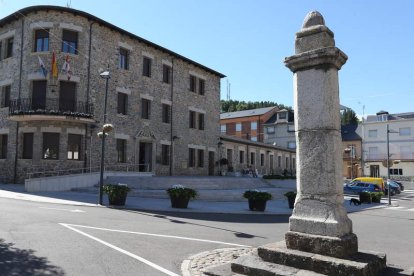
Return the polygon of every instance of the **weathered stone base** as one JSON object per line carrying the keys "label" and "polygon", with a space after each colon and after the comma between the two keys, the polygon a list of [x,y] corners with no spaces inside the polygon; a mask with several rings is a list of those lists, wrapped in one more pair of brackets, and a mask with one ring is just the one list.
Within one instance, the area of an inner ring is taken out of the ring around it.
{"label": "weathered stone base", "polygon": [[358,252],[344,258],[339,258],[323,255],[306,252],[287,248],[285,243],[283,240],[282,242],[265,245],[258,248],[258,256],[265,262],[275,263],[299,269],[307,270],[327,275],[345,276],[348,275],[359,275],[363,276],[374,275],[379,275],[386,267],[386,254],[378,253]]}
{"label": "weathered stone base", "polygon": [[324,236],[314,235],[303,233],[288,231],[285,235],[285,239],[287,248],[297,250],[329,256],[341,258],[354,254],[358,252],[358,243],[356,234],[351,233],[339,238],[335,237]]}
{"label": "weathered stone base", "polygon": [[[346,276],[350,275],[357,276],[368,276],[387,275],[386,262],[386,258],[385,254],[369,252],[358,252],[345,258],[339,258],[295,250],[288,249],[284,241],[271,244],[259,247],[257,252],[249,255],[243,256],[232,262],[231,265],[222,265],[219,267],[211,268],[205,271],[203,275],[222,276],[247,275],[261,276],[310,275],[314,276],[319,275],[325,275]],[[398,273],[394,275],[412,275],[406,274]]]}

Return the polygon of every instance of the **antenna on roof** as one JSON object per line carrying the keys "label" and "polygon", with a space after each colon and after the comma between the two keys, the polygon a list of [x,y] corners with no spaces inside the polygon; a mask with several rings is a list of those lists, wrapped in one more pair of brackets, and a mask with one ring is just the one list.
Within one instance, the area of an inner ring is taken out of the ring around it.
{"label": "antenna on roof", "polygon": [[227,78],[227,93],[226,97],[228,101],[229,101],[231,97],[230,96],[230,85],[231,85],[228,80]]}

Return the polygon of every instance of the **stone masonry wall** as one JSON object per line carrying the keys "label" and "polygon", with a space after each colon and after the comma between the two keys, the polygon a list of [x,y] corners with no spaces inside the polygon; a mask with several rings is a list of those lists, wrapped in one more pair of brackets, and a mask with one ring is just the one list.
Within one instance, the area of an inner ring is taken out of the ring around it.
{"label": "stone masonry wall", "polygon": [[[76,100],[94,104],[94,117],[97,128],[91,129],[89,124],[73,120],[55,121],[51,120],[27,121],[20,122],[17,170],[20,181],[25,178],[25,172],[29,171],[29,167],[38,167],[44,170],[68,169],[85,165],[95,167],[99,166],[101,142],[97,134],[102,125],[105,88],[105,80],[98,75],[109,66],[111,77],[108,83],[107,122],[114,125],[114,129],[106,139],[106,164],[116,164],[116,139],[126,139],[126,164],[138,164],[139,142],[152,142],[153,162],[152,166],[154,174],[169,174],[169,167],[160,164],[161,144],[171,144],[171,137],[176,136],[180,138],[174,141],[173,174],[208,175],[208,150],[216,152],[219,132],[219,108],[220,76],[212,72],[169,53],[140,41],[131,36],[109,28],[85,17],[71,13],[51,10],[28,13],[24,19],[23,54],[21,80],[20,75],[21,26],[22,18],[0,28],[0,35],[14,31],[14,48],[13,57],[0,61],[0,86],[7,82],[11,83],[11,99],[31,98],[33,80],[47,80],[48,84],[46,98],[51,99],[59,99],[60,81],[67,81],[67,76],[60,72],[66,55],[70,57],[70,64],[73,74],[70,80],[76,83]],[[8,133],[8,146],[7,159],[0,159],[0,181],[11,181],[13,177],[16,146],[16,134],[17,122],[9,120],[8,108],[0,108],[0,133]],[[60,130],[60,153],[59,160],[41,160],[42,138],[42,127],[54,127]],[[86,154],[87,162],[67,160],[66,152],[67,144],[67,130],[76,128],[83,133],[82,147]],[[78,55],[61,53],[62,29],[78,32]],[[33,52],[34,30],[39,28],[50,29],[49,52]],[[23,129],[34,130],[34,155],[32,160],[21,160]],[[187,168],[189,146],[204,150],[204,167]],[[190,74],[205,80],[205,96],[189,91]],[[204,114],[204,130],[189,128],[189,110]],[[128,94],[127,115],[117,114],[117,95],[119,91]],[[172,105],[172,135],[170,124],[162,122],[162,102]],[[119,51],[120,47],[129,51],[128,70],[118,68]],[[59,75],[55,88],[50,75],[52,52],[56,54]],[[149,99],[151,103],[150,119],[141,119],[141,98]],[[163,63],[173,67],[173,84],[167,84],[162,81],[163,73]],[[142,76],[144,55],[152,59],[151,77]],[[46,78],[41,74],[38,57],[42,59],[49,73]],[[88,90],[89,39],[91,29],[92,39],[90,62],[89,97]],[[151,135],[136,136],[143,131]]]}

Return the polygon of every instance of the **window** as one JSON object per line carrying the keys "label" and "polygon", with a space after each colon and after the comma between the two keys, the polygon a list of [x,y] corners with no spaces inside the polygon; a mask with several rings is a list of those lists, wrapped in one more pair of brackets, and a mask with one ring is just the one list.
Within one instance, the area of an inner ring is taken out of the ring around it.
{"label": "window", "polygon": [[202,168],[203,166],[204,168],[204,150],[199,149],[198,151],[197,149],[198,159],[198,167]]}
{"label": "window", "polygon": [[46,107],[46,93],[47,81],[33,81],[32,101],[32,109],[34,110],[41,109],[45,109]]}
{"label": "window", "polygon": [[67,53],[74,54],[78,54],[78,33],[73,31],[65,30],[63,30],[62,37],[62,52]]}
{"label": "window", "polygon": [[262,152],[260,155],[260,165],[263,166],[264,166],[265,160],[264,156],[265,158],[265,156]]}
{"label": "window", "polygon": [[255,164],[255,152],[251,152],[250,155],[250,164],[253,165]]}
{"label": "window", "polygon": [[389,172],[390,170],[390,175],[403,175],[403,169],[390,169]]}
{"label": "window", "polygon": [[205,80],[201,79],[199,79],[199,93],[200,95],[204,95],[205,93]]}
{"label": "window", "polygon": [[171,106],[166,104],[162,104],[162,122],[165,123],[171,123]]}
{"label": "window", "polygon": [[59,133],[43,133],[43,159],[52,159],[56,160],[59,159]]}
{"label": "window", "polygon": [[167,65],[163,64],[163,82],[169,84],[171,83],[171,67]]}
{"label": "window", "polygon": [[222,133],[226,133],[226,124],[222,124],[221,126],[220,124],[220,132]]}
{"label": "window", "polygon": [[257,141],[257,136],[251,136],[250,140],[253,141]]}
{"label": "window", "polygon": [[117,109],[117,113],[120,114],[126,115],[127,113],[128,99],[128,95],[124,93],[118,93]]}
{"label": "window", "polygon": [[0,136],[0,159],[6,159],[7,157],[7,148],[8,140],[8,136],[7,134],[3,134],[1,135]]}
{"label": "window", "polygon": [[280,119],[284,119],[282,120],[286,119],[287,116],[285,115],[288,113],[284,112],[282,112],[278,114],[279,118]]}
{"label": "window", "polygon": [[195,129],[196,127],[196,112],[192,111],[189,111],[189,128],[191,128]]}
{"label": "window", "polygon": [[281,168],[281,156],[278,156],[278,167]]}
{"label": "window", "polygon": [[295,125],[293,124],[288,124],[288,126],[286,127],[288,127],[287,131],[290,132],[294,132],[295,130]]}
{"label": "window", "polygon": [[271,134],[275,133],[275,128],[273,125],[272,127],[268,127],[266,128],[267,132],[267,134]]}
{"label": "window", "polygon": [[380,154],[378,153],[379,151],[378,152],[378,147],[369,147],[368,150],[368,159],[375,159],[380,158]]}
{"label": "window", "polygon": [[296,149],[296,142],[294,141],[289,141],[288,144],[288,149]]}
{"label": "window", "polygon": [[126,140],[122,139],[116,139],[116,144],[117,158],[117,162],[120,163],[125,163],[126,161]]}
{"label": "window", "polygon": [[119,54],[119,68],[122,69],[128,70],[129,68],[129,54],[128,50],[121,48],[120,47]]}
{"label": "window", "polygon": [[402,136],[411,136],[411,128],[409,127],[405,127],[403,128],[399,128],[399,135]]}
{"label": "window", "polygon": [[162,144],[161,147],[161,164],[164,165],[169,165],[170,163],[170,145],[166,145]]}
{"label": "window", "polygon": [[239,162],[240,164],[244,164],[244,151],[240,150],[239,153]]}
{"label": "window", "polygon": [[74,82],[62,81],[60,82],[59,101],[59,107],[60,111],[69,111],[73,112],[76,111],[77,106],[76,97],[76,83]]}
{"label": "window", "polygon": [[13,45],[14,39],[13,37],[8,39],[7,38],[6,49],[6,53],[5,58],[8,58],[13,56]]}
{"label": "window", "polygon": [[141,100],[142,110],[142,114],[141,114],[143,119],[150,119],[151,107],[151,101],[147,99],[142,98]]}
{"label": "window", "polygon": [[143,76],[150,77],[151,77],[151,65],[152,61],[151,59],[147,57],[143,57]]}
{"label": "window", "polygon": [[196,92],[196,77],[192,75],[190,75],[190,91],[192,92]]}
{"label": "window", "polygon": [[49,51],[49,30],[39,29],[40,30],[35,30],[35,37],[34,52],[38,52]]}
{"label": "window", "polygon": [[289,157],[285,157],[285,167],[286,169],[289,168]]}
{"label": "window", "polygon": [[0,41],[0,59],[1,61],[3,57],[2,54],[2,49],[3,47],[2,46],[3,44],[1,40]]}
{"label": "window", "polygon": [[193,148],[189,148],[189,152],[188,167],[195,167],[195,149]]}
{"label": "window", "polygon": [[372,138],[376,138],[377,136],[377,130],[369,130],[368,133],[368,137]]}
{"label": "window", "polygon": [[382,115],[377,115],[377,121],[387,121],[388,119],[388,114],[380,114]]}
{"label": "window", "polygon": [[236,123],[236,131],[241,131],[241,123]]}
{"label": "window", "polygon": [[200,130],[204,130],[204,122],[205,122],[204,118],[204,114],[200,113],[198,115],[198,129]]}
{"label": "window", "polygon": [[67,158],[70,160],[81,160],[81,145],[82,137],[81,135],[73,134],[68,134],[68,153]]}
{"label": "window", "polygon": [[23,133],[23,153],[22,158],[25,159],[32,159],[33,157],[33,140],[34,134],[32,133]]}
{"label": "window", "polygon": [[257,130],[257,122],[251,122],[251,130]]}
{"label": "window", "polygon": [[2,87],[1,96],[0,108],[1,107],[9,107],[10,103],[10,96],[11,86],[9,85],[7,86]]}

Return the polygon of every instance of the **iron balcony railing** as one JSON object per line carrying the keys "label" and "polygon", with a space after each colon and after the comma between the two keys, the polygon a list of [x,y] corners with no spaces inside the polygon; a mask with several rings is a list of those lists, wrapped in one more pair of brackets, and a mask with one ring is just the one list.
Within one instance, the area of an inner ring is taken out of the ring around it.
{"label": "iron balcony railing", "polygon": [[[390,153],[390,159],[395,160],[414,160],[414,153],[410,152],[403,152],[398,154]],[[387,158],[386,154],[380,153],[378,154],[367,154],[366,159],[368,161],[386,160]]]}
{"label": "iron balcony railing", "polygon": [[45,98],[47,99],[25,98],[10,100],[9,112],[9,116],[20,115],[49,115],[66,116],[88,118],[93,118],[94,108],[93,104],[79,101],[64,101],[64,100]]}

